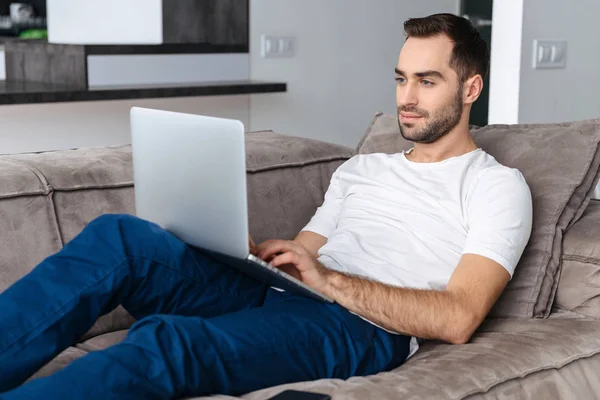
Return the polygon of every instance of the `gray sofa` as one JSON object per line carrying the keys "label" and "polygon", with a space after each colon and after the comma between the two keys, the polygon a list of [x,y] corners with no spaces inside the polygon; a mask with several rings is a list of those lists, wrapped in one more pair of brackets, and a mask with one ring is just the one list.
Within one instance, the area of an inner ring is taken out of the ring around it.
{"label": "gray sofa", "polygon": [[[298,383],[269,388],[242,396],[248,399],[266,399],[289,387],[331,394],[334,399],[517,398],[596,398],[600,390],[600,201],[590,199],[598,181],[600,161],[600,120],[571,123],[543,125],[489,126],[472,130],[477,143],[503,163],[520,169],[531,187],[534,201],[534,225],[531,239],[508,287],[489,317],[466,345],[451,345],[434,341],[425,342],[417,353],[398,369],[368,377]],[[134,213],[131,154],[128,146],[0,156],[0,293],[48,255],[57,251],[94,218],[104,213]],[[396,152],[411,146],[400,137],[394,116],[377,114],[356,149],[313,140],[287,136],[268,131],[247,133],[247,156],[250,232],[257,242],[272,238],[291,239],[308,221],[321,202],[333,171],[346,160],[357,153]],[[32,379],[53,373],[74,359],[122,340],[134,320],[120,307],[101,318],[81,340],[43,368]]]}

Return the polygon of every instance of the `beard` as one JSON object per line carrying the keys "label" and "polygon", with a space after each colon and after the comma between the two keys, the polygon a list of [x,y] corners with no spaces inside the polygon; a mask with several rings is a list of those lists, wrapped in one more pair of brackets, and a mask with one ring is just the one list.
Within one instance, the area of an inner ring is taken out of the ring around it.
{"label": "beard", "polygon": [[[429,144],[434,142],[446,135],[457,126],[461,119],[463,106],[462,99],[462,90],[458,90],[454,98],[450,103],[433,111],[430,116],[429,112],[423,109],[413,106],[402,106],[398,108],[398,122],[401,134],[404,139],[417,143]],[[426,121],[426,125],[419,129],[414,128],[414,124],[411,123],[403,124],[400,119],[400,112],[407,112],[419,115]]]}

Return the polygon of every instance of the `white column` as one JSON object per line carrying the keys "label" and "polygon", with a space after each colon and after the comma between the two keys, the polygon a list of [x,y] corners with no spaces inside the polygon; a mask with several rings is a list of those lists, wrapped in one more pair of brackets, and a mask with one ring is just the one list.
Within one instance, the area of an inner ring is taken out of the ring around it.
{"label": "white column", "polygon": [[519,99],[521,76],[521,56],[523,21],[523,0],[511,0],[509,1],[497,1],[493,3],[490,81],[489,108],[488,120],[490,124],[511,124],[518,123],[519,117]]}
{"label": "white column", "polygon": [[2,46],[0,46],[0,80],[5,80],[5,56],[4,51]]}

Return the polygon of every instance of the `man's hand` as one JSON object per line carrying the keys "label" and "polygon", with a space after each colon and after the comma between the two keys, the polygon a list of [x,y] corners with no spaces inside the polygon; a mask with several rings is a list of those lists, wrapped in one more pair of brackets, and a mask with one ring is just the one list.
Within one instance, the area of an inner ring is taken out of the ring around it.
{"label": "man's hand", "polygon": [[256,245],[250,235],[248,235],[249,244],[250,252],[250,253],[254,254],[253,250],[256,248]]}
{"label": "man's hand", "polygon": [[323,265],[319,263],[311,253],[301,245],[293,241],[277,240],[268,240],[255,247],[253,254],[265,261],[300,280],[306,284],[319,291],[324,292],[328,283],[327,278],[329,271]]}

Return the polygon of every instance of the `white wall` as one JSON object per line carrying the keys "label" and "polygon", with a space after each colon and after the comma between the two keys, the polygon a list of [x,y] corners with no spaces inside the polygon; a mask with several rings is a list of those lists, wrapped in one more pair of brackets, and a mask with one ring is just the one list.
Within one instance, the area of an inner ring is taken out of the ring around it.
{"label": "white wall", "polygon": [[[566,2],[559,0],[514,0],[510,1],[495,1],[493,13],[492,48],[489,117],[489,123],[551,123],[596,118],[600,118],[600,25],[597,20],[600,13],[600,0],[581,0]],[[533,40],[563,40],[567,42],[566,67],[562,69],[532,69],[533,44]],[[600,199],[600,183],[595,192],[595,198]]]}
{"label": "white wall", "polygon": [[[403,23],[407,18],[441,12],[457,12],[458,0],[409,1],[389,0],[250,0],[251,78],[288,82],[288,93],[251,97],[251,125],[254,130],[268,128],[292,135],[310,137],[354,147],[363,134],[376,111],[396,113],[394,71],[403,41]],[[260,38],[261,34],[292,36],[296,37],[296,56],[289,59],[264,59],[260,57]]]}
{"label": "white wall", "polygon": [[[557,0],[515,0],[494,2],[492,41],[492,58],[490,92],[490,123],[551,123],[600,117],[600,25],[597,20],[600,13],[600,0],[580,0],[568,2]],[[566,69],[532,69],[533,39],[544,40],[567,40]],[[522,26],[518,25],[522,14]]]}
{"label": "white wall", "polygon": [[162,11],[162,0],[47,0],[48,36],[49,41],[53,43],[88,44],[106,44],[119,43],[142,44],[153,44],[162,43],[163,36]]}
{"label": "white wall", "polygon": [[[526,0],[523,15],[523,36],[521,68],[521,87],[519,103],[519,122],[525,123],[536,122],[560,122],[600,117],[600,24],[598,18],[600,14],[600,0],[577,0],[568,2],[561,0]],[[535,70],[531,68],[534,39],[567,40],[567,57],[565,69]]]}

